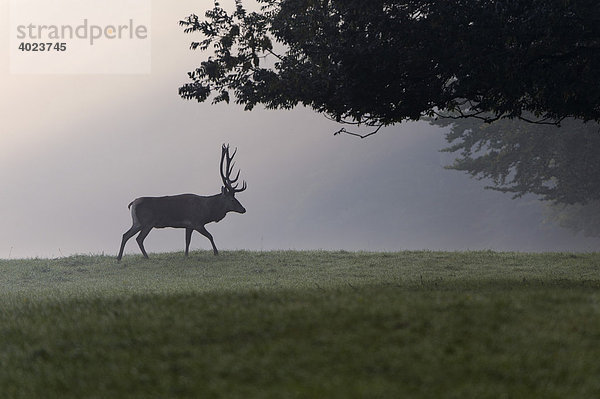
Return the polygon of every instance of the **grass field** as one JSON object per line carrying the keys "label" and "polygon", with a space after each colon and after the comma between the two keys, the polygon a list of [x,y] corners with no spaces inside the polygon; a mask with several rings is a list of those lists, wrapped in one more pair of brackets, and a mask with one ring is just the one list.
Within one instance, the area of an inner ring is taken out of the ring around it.
{"label": "grass field", "polygon": [[57,259],[0,260],[0,398],[595,398],[600,397],[600,254],[529,254],[482,252],[411,252],[383,253],[323,252],[224,252],[216,258],[209,252],[193,252],[188,259],[181,254],[155,254],[150,260],[128,255],[120,264],[105,256],[76,256]]}

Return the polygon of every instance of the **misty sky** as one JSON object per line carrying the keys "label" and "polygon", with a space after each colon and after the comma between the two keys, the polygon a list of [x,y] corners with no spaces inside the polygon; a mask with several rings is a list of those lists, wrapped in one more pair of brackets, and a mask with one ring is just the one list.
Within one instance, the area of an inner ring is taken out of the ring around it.
{"label": "misty sky", "polygon": [[[132,225],[127,205],[134,197],[192,192],[203,195],[218,194],[221,184],[218,169],[221,143],[238,147],[237,163],[249,188],[237,197],[248,211],[245,215],[230,214],[220,223],[207,225],[219,249],[332,249],[367,250],[440,249],[450,250],[481,249],[538,251],[543,250],[597,250],[599,240],[573,236],[567,231],[543,222],[543,209],[533,197],[514,202],[508,195],[483,190],[483,184],[457,172],[442,169],[452,158],[437,151],[444,146],[443,131],[423,123],[408,123],[391,127],[366,140],[332,134],[340,127],[308,109],[244,112],[240,107],[183,101],[176,91],[187,78],[186,73],[198,65],[203,54],[187,49],[193,37],[184,34],[176,22],[193,12],[201,14],[213,1],[152,2],[152,72],[148,75],[15,75],[9,73],[8,32],[3,28],[0,34],[0,183],[0,258],[63,256],[77,253],[116,254],[122,234]],[[164,229],[152,231],[144,244],[149,252],[184,250],[184,230]],[[210,242],[195,232],[191,249],[210,249]],[[0,26],[8,26],[8,0],[0,0]],[[134,239],[126,247],[127,253],[139,253]]]}

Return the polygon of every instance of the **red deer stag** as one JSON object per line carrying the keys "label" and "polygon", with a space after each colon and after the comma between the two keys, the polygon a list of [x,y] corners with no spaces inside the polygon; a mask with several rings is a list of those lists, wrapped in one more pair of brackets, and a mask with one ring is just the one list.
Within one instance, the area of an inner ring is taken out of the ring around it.
{"label": "red deer stag", "polygon": [[220,165],[220,172],[223,184],[220,194],[209,196],[200,196],[193,194],[184,194],[172,196],[156,197],[140,197],[131,202],[128,206],[131,210],[133,224],[131,228],[123,234],[120,249],[116,260],[121,260],[126,242],[139,231],[136,240],[144,257],[149,258],[142,242],[153,228],[162,228],[169,227],[186,229],[186,240],[185,255],[188,255],[192,232],[195,230],[209,239],[215,255],[219,255],[212,236],[205,228],[205,224],[222,220],[228,212],[246,213],[245,209],[235,197],[236,193],[244,191],[247,187],[245,180],[240,189],[236,183],[239,177],[240,171],[238,170],[236,177],[231,179],[234,165],[232,161],[236,153],[237,149],[230,156],[229,145],[223,144]]}

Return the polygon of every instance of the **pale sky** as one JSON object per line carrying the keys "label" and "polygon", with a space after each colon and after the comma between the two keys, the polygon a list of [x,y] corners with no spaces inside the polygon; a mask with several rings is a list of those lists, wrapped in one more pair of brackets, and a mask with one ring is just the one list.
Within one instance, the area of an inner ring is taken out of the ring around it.
{"label": "pale sky", "polygon": [[[152,73],[144,75],[18,75],[9,73],[8,0],[0,0],[0,156],[0,258],[67,256],[71,254],[116,254],[122,234],[132,225],[127,203],[137,197],[191,192],[202,195],[218,194],[221,184],[218,169],[221,143],[238,147],[237,164],[249,188],[237,197],[248,211],[245,215],[230,214],[219,223],[207,225],[219,249],[327,249],[372,250],[435,249],[564,250],[597,250],[598,240],[571,236],[567,231],[542,223],[541,206],[534,200],[513,201],[503,194],[483,190],[483,184],[456,172],[442,169],[451,158],[438,152],[444,145],[443,131],[420,122],[395,125],[364,141],[348,136],[332,136],[339,126],[310,110],[301,108],[291,111],[242,110],[239,106],[191,102],[180,99],[176,89],[188,79],[186,73],[198,65],[204,55],[188,50],[193,37],[183,33],[177,22],[193,12],[201,15],[213,1],[152,1]],[[183,251],[184,231],[163,229],[150,232],[145,245],[148,252]],[[192,249],[210,249],[210,243],[197,233],[192,240]],[[127,253],[140,253],[133,238],[126,247]]]}

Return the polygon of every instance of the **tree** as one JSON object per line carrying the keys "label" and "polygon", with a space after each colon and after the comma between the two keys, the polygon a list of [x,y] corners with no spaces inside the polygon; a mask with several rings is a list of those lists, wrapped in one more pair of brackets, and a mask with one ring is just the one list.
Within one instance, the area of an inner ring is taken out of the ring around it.
{"label": "tree", "polygon": [[292,108],[300,103],[341,122],[383,126],[438,113],[451,113],[456,117],[475,117],[489,122],[502,118],[519,118],[541,123],[559,123],[566,118],[600,121],[600,5],[596,0],[368,0],[257,0],[263,6],[259,12],[249,12],[240,0],[235,0],[235,12],[228,13],[216,2],[203,21],[195,14],[180,22],[186,33],[200,33],[200,40],[191,43],[191,49],[214,50],[195,70],[188,73],[191,81],[180,87],[179,93],[183,98],[204,101],[211,97],[213,102],[229,102],[232,97],[249,111],[259,103],[269,108]]}
{"label": "tree", "polygon": [[567,204],[553,204],[548,206],[545,211],[547,220],[557,223],[561,227],[566,228],[576,233],[581,231],[585,237],[600,237],[600,201],[592,201],[584,205],[582,204],[565,205]]}
{"label": "tree", "polygon": [[473,119],[438,119],[430,119],[430,123],[440,126],[450,126],[450,132],[445,137],[451,145],[444,151],[458,153],[458,157],[449,168],[466,172],[475,177],[485,179],[491,183],[488,187],[499,191],[513,193],[515,197],[531,194],[538,195],[540,199],[558,204],[586,204],[591,201],[600,201],[600,179],[597,174],[600,169],[600,127],[598,123],[569,119],[564,120],[561,127],[528,123],[514,119],[504,119],[489,123]]}

